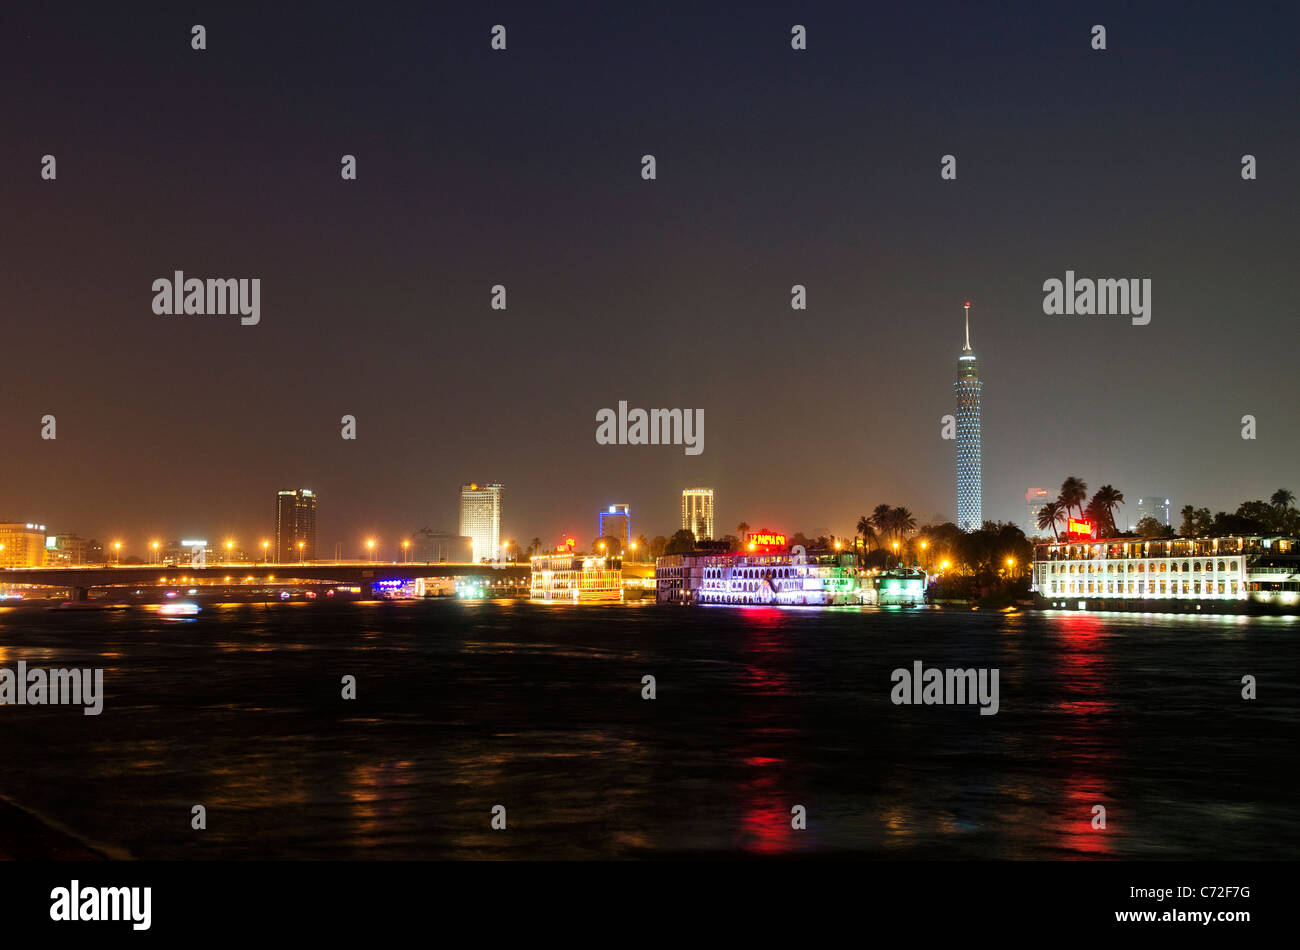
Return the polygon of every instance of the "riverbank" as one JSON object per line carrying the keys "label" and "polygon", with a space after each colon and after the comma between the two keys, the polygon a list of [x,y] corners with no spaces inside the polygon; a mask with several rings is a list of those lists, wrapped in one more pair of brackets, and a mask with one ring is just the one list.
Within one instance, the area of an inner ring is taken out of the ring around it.
{"label": "riverbank", "polygon": [[20,807],[0,797],[0,860],[19,861],[92,861],[107,860],[105,855],[47,824]]}

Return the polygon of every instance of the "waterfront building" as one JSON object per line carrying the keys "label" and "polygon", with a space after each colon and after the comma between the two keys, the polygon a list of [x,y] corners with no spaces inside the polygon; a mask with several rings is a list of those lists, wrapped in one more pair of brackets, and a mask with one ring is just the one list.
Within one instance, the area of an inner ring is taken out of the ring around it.
{"label": "waterfront building", "polygon": [[499,483],[480,484],[472,483],[461,486],[459,533],[472,539],[473,561],[480,562],[485,559],[494,560],[498,557],[500,549],[500,531],[502,508],[503,485]]}
{"label": "waterfront building", "polygon": [[100,563],[102,559],[102,549],[97,541],[80,537],[74,533],[61,535],[47,536],[44,554],[46,566],[58,567],[79,566]]}
{"label": "waterfront building", "polygon": [[681,509],[682,514],[681,525],[682,529],[691,530],[697,540],[714,539],[714,518],[714,490],[706,488],[693,488],[682,490]]}
{"label": "waterfront building", "polygon": [[915,568],[900,568],[886,571],[872,578],[876,595],[872,602],[881,606],[923,606],[926,601],[928,577],[925,571]]}
{"label": "waterfront building", "polygon": [[1039,606],[1084,610],[1135,609],[1149,611],[1192,610],[1231,612],[1258,609],[1300,613],[1300,542],[1293,538],[1230,537],[1220,538],[1131,539],[1121,538],[1036,545],[1032,589]]}
{"label": "waterfront building", "polygon": [[622,564],[620,558],[590,555],[578,555],[568,551],[532,556],[531,564],[530,599],[545,602],[583,603],[594,602],[620,602],[623,598]]}
{"label": "waterfront building", "polygon": [[23,522],[0,522],[0,568],[43,567],[46,562],[46,527],[42,524]]}
{"label": "waterfront building", "polygon": [[276,561],[280,563],[295,563],[314,560],[316,556],[316,532],[317,498],[313,491],[306,489],[287,489],[277,492],[276,523]]}
{"label": "waterfront building", "polygon": [[969,329],[969,300],[965,304],[966,336],[965,345],[959,358],[958,376],[953,386],[957,404],[956,421],[957,525],[964,531],[978,530],[982,525],[981,437],[981,400],[982,386],[976,357],[971,347]]}
{"label": "waterfront building", "polygon": [[615,537],[620,540],[624,551],[628,549],[631,540],[630,527],[630,506],[626,504],[613,504],[598,513],[598,538]]}

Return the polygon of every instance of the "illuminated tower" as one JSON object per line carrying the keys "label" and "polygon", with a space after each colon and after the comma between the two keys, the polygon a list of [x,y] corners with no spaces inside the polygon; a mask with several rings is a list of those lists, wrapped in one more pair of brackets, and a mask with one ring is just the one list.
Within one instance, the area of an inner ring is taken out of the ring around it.
{"label": "illuminated tower", "polygon": [[714,539],[714,490],[705,488],[696,488],[682,490],[682,528],[693,532],[697,540]]}
{"label": "illuminated tower", "polygon": [[957,406],[956,420],[957,524],[964,531],[978,530],[982,525],[981,482],[981,385],[976,357],[971,348],[969,334],[969,300],[965,303],[966,323],[966,341],[959,360],[958,376],[954,384]]}

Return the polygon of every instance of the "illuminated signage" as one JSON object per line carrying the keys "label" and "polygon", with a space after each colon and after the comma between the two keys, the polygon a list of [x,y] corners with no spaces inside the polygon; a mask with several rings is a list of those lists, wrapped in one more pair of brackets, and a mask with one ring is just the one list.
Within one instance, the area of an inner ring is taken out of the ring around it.
{"label": "illuminated signage", "polygon": [[400,589],[411,582],[400,579],[386,579],[374,582],[373,587],[377,589],[395,590]]}
{"label": "illuminated signage", "polygon": [[1067,534],[1092,536],[1094,528],[1092,521],[1080,520],[1070,517],[1067,522]]}
{"label": "illuminated signage", "polygon": [[747,544],[754,547],[786,546],[786,539],[785,534],[780,534],[765,532],[749,532],[746,537]]}

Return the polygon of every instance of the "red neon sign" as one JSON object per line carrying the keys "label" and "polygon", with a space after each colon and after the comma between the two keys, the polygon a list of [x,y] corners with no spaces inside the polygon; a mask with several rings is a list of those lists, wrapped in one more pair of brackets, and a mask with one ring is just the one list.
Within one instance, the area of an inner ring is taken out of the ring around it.
{"label": "red neon sign", "polygon": [[1070,516],[1067,521],[1067,534],[1092,536],[1094,529],[1093,523],[1090,521],[1076,519]]}
{"label": "red neon sign", "polygon": [[784,546],[786,543],[786,535],[767,532],[749,532],[746,538],[747,544],[756,547]]}

